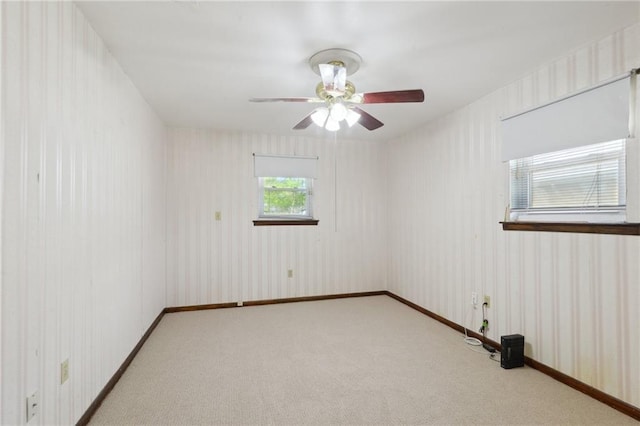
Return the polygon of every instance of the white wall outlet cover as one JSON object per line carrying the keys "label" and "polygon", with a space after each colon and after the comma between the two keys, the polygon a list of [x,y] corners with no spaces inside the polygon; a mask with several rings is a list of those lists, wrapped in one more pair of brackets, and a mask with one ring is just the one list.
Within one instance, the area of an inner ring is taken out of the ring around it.
{"label": "white wall outlet cover", "polygon": [[27,403],[26,401],[27,407],[26,406],[27,415],[27,422],[29,421],[38,413],[39,409],[39,396],[37,391],[27,398]]}

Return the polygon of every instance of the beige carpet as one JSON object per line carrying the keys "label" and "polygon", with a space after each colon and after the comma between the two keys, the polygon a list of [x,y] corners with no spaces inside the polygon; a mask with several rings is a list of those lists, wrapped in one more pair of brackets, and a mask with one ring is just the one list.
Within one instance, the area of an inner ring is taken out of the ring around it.
{"label": "beige carpet", "polygon": [[286,425],[322,424],[452,424],[638,424],[633,419],[528,367],[506,370],[484,353],[471,351],[459,333],[386,296],[369,297],[166,314],[122,378],[94,416],[90,424],[182,425],[195,424],[263,424]]}

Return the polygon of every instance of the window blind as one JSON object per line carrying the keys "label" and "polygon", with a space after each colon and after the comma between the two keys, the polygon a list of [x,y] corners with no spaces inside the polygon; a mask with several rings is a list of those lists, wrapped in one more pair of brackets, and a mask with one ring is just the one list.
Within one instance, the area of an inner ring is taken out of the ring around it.
{"label": "window blind", "polygon": [[625,177],[625,139],[528,157],[510,161],[511,193],[511,210],[522,212],[580,210],[614,210],[624,208],[626,203],[625,190],[626,186]]}
{"label": "window blind", "polygon": [[318,157],[284,156],[254,154],[254,176],[259,177],[294,177],[317,178],[317,163]]}
{"label": "window blind", "polygon": [[630,76],[626,75],[590,89],[502,120],[503,151],[502,156],[503,161],[527,157],[547,152],[552,152],[585,145],[627,138],[629,136]]}

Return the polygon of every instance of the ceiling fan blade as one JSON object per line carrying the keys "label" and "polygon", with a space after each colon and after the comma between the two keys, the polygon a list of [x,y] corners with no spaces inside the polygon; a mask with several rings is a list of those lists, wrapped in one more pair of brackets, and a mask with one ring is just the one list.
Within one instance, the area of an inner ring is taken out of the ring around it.
{"label": "ceiling fan blade", "polygon": [[368,113],[361,109],[357,107],[353,107],[353,110],[360,114],[360,118],[357,122],[367,129],[371,131],[381,127],[384,125],[383,123]]}
{"label": "ceiling fan blade", "polygon": [[295,130],[302,130],[308,128],[313,122],[311,115],[314,113],[312,112],[305,117],[298,123],[292,128]]}
{"label": "ceiling fan blade", "polygon": [[424,93],[422,89],[417,89],[415,90],[407,90],[383,92],[365,93],[362,94],[362,104],[383,103],[391,103],[414,102],[424,102]]}
{"label": "ceiling fan blade", "polygon": [[287,98],[250,98],[249,101],[252,102],[294,102],[315,103],[321,103],[325,102],[324,100],[319,98],[297,97],[289,97]]}

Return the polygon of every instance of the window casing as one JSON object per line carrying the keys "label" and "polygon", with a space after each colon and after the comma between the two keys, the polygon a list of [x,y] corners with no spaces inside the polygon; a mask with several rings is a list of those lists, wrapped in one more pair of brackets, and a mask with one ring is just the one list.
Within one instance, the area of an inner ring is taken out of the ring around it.
{"label": "window casing", "polygon": [[[502,119],[502,160],[510,162],[510,196],[509,217],[504,221],[576,223],[599,224],[626,223],[627,219],[638,220],[638,199],[637,148],[631,143],[634,133],[636,113],[636,69],[630,72],[561,98]],[[627,201],[627,183],[630,189]],[[627,175],[627,167],[631,173]]]}
{"label": "window casing", "polygon": [[556,221],[605,222],[624,222],[626,215],[626,197],[625,140],[617,140],[523,158],[510,161],[510,221]]}
{"label": "window casing", "polygon": [[313,219],[312,200],[312,179],[303,177],[258,177],[259,189],[259,209],[258,216],[262,219]]}

